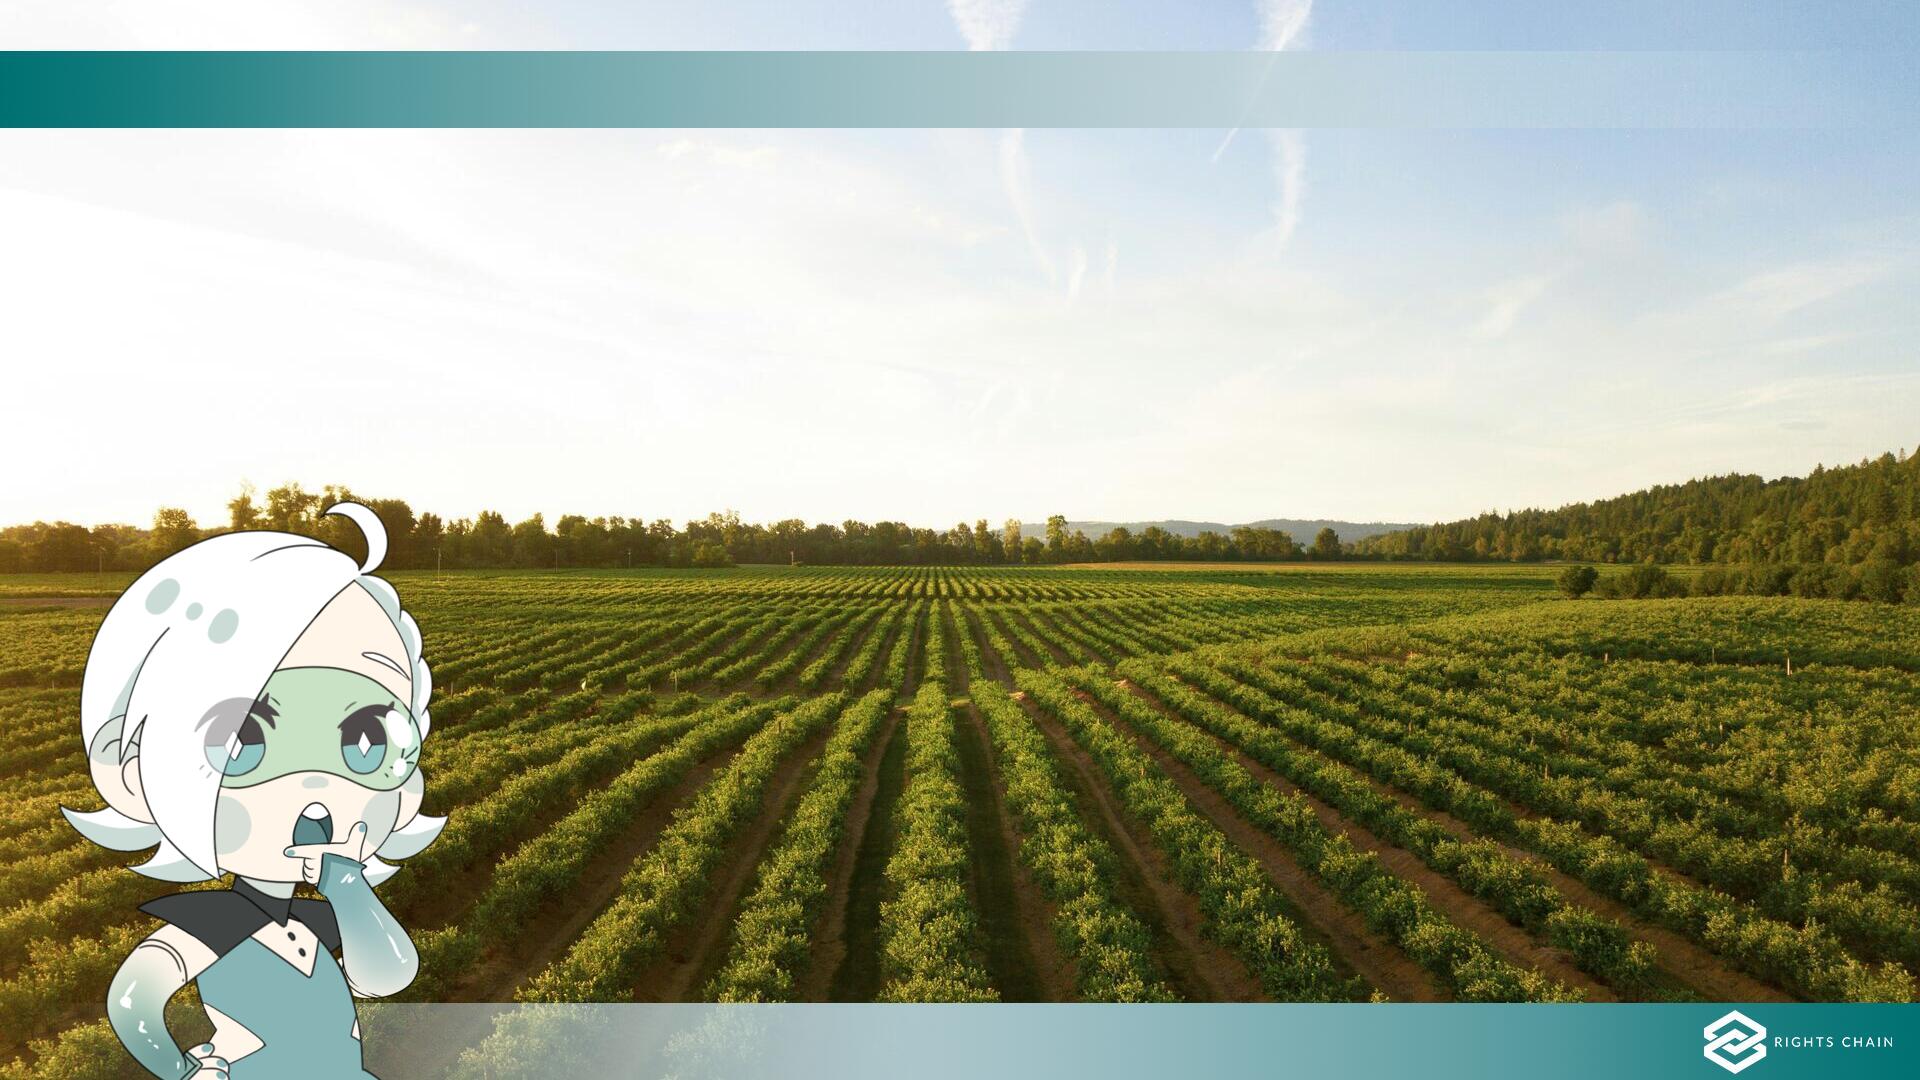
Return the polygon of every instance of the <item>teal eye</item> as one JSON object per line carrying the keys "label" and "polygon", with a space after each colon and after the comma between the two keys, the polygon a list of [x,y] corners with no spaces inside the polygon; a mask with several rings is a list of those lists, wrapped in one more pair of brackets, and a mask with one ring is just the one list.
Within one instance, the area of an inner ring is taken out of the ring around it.
{"label": "teal eye", "polygon": [[372,773],[380,767],[386,757],[387,737],[382,718],[391,706],[367,706],[349,715],[340,725],[341,757],[349,769],[358,774]]}
{"label": "teal eye", "polygon": [[257,720],[249,715],[224,743],[210,743],[204,748],[210,765],[225,776],[234,777],[249,773],[259,765],[264,755],[264,732]]}

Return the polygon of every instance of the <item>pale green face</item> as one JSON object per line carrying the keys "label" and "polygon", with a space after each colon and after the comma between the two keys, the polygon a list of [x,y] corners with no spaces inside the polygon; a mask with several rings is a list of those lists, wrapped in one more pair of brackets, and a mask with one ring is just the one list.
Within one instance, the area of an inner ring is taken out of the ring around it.
{"label": "pale green face", "polygon": [[203,729],[208,763],[223,775],[222,788],[249,788],[295,773],[325,773],[376,791],[397,790],[414,772],[420,748],[419,729],[407,706],[378,682],[358,673],[327,667],[299,667],[275,672],[256,701],[214,713]]}

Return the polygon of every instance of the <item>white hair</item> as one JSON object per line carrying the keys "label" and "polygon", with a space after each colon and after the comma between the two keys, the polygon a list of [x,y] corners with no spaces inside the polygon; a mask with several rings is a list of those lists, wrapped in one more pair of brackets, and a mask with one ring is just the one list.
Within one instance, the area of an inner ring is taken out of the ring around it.
{"label": "white hair", "polygon": [[[149,861],[132,869],[151,878],[196,883],[219,878],[213,824],[223,776],[207,761],[200,724],[210,708],[224,701],[256,698],[281,661],[325,606],[349,587],[360,586],[380,605],[401,637],[411,680],[411,709],[423,739],[430,726],[427,704],[432,685],[417,626],[389,583],[372,575],[387,551],[385,529],[374,511],[358,503],[338,503],[325,512],[352,520],[365,537],[368,553],[363,563],[316,539],[274,531],[236,531],[205,539],[163,560],[137,579],[115,602],[95,637],[82,681],[81,731],[92,770],[119,770],[135,754],[151,825],[109,807],[93,812],[62,811],[80,833],[106,848],[128,851],[159,845]],[[418,816],[383,841],[376,854],[406,859],[436,837],[445,819]],[[370,883],[384,880],[395,868],[370,855],[365,871]]]}

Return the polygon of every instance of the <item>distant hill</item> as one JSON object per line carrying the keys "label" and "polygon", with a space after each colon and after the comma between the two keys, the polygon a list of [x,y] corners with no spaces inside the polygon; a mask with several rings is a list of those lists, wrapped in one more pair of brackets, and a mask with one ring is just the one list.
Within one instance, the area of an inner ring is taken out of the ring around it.
{"label": "distant hill", "polygon": [[[1331,527],[1343,543],[1352,543],[1362,539],[1416,528],[1413,524],[1372,522],[1364,523],[1331,520],[1265,519],[1241,524],[1284,531],[1301,544],[1310,545],[1315,535],[1323,528]],[[1153,526],[1174,535],[1190,539],[1208,531],[1225,536],[1238,526],[1219,522],[1168,519],[1153,521],[1114,522],[1108,521],[1068,521],[1067,529],[1081,531],[1090,539],[1098,539],[1117,527],[1123,526],[1136,535]],[[1045,539],[1045,523],[1022,523],[1022,535]]]}
{"label": "distant hill", "polygon": [[1562,559],[1599,562],[1862,564],[1898,565],[1920,562],[1920,455],[1900,452],[1835,468],[1816,467],[1805,477],[1766,478],[1748,474],[1709,476],[1549,510],[1530,509],[1416,527],[1367,539],[1352,550],[1359,557],[1436,559],[1445,561]]}

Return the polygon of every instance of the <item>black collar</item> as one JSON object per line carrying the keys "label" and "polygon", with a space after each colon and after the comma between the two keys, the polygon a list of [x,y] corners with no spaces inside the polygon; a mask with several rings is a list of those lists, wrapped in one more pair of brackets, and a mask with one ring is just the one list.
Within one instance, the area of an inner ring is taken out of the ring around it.
{"label": "black collar", "polygon": [[232,891],[247,899],[276,923],[283,926],[287,923],[291,913],[292,900],[291,896],[283,898],[270,895],[256,888],[241,878],[235,877],[232,887]]}

